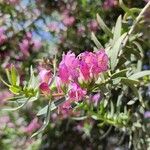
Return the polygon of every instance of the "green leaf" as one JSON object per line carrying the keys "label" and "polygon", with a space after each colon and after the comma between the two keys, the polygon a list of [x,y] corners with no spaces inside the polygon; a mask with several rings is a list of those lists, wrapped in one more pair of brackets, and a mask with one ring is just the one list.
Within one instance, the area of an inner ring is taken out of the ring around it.
{"label": "green leaf", "polygon": [[112,38],[113,36],[112,32],[111,31],[107,26],[99,15],[98,13],[97,15],[97,20],[99,25],[103,30],[106,34]]}
{"label": "green leaf", "polygon": [[128,105],[132,105],[137,101],[131,100],[126,104]]}
{"label": "green leaf", "polygon": [[[14,111],[18,110],[27,104],[30,99],[26,98],[22,98],[21,100],[25,102],[17,107],[13,108],[5,108],[2,110],[7,111]],[[18,100],[19,100],[19,99],[18,98]]]}
{"label": "green leaf", "polygon": [[6,68],[5,72],[6,71],[7,78],[10,84],[12,84],[11,79],[11,77],[9,69]]}
{"label": "green leaf", "polygon": [[[61,104],[65,101],[65,98],[61,98],[61,99],[51,102],[50,110],[53,111],[55,109]],[[40,116],[46,114],[48,107],[48,105],[46,106],[40,110],[37,114],[37,116]]]}
{"label": "green leaf", "polygon": [[120,77],[126,77],[127,70],[128,71],[129,71],[128,67],[127,69],[119,70],[119,72],[114,72],[116,73],[112,74],[111,79],[114,79]]}
{"label": "green leaf", "polygon": [[11,81],[12,85],[17,85],[18,80],[17,77],[18,75],[15,67],[13,66],[11,66]]}
{"label": "green leaf", "polygon": [[122,42],[126,36],[127,34],[128,33],[124,33],[115,43],[111,50],[110,49],[108,56],[109,54],[110,58],[111,69],[114,70],[118,62],[117,58],[118,56],[118,54],[122,47],[121,48]]}
{"label": "green leaf", "polygon": [[147,71],[142,71],[134,74],[130,76],[129,75],[129,79],[138,79],[148,75],[150,75],[150,70],[145,70]]}
{"label": "green leaf", "polygon": [[20,87],[14,86],[10,86],[9,89],[12,93],[17,94],[15,95],[19,94],[19,93],[21,89]]}
{"label": "green leaf", "polygon": [[113,46],[115,42],[119,39],[121,35],[122,21],[121,15],[120,15],[117,20],[114,30],[114,34],[113,38],[112,45]]}
{"label": "green leaf", "polygon": [[99,41],[98,40],[94,33],[92,31],[91,36],[91,38],[97,47],[99,49],[103,49],[103,47]]}
{"label": "green leaf", "polygon": [[135,85],[140,83],[139,82],[138,80],[135,80],[127,78],[123,78],[122,77],[121,82],[129,87],[130,87],[130,88],[133,92],[134,94],[139,100],[142,106],[145,107],[145,105],[142,98],[141,93],[140,93]]}
{"label": "green leaf", "polygon": [[51,100],[50,99],[48,106],[46,114],[46,117],[43,124],[41,128],[31,136],[31,138],[39,134],[44,131],[47,126],[48,126],[50,119],[51,109],[50,108],[51,104]]}
{"label": "green leaf", "polygon": [[130,11],[128,10],[130,9],[126,6],[125,5],[123,2],[123,0],[119,0],[119,4],[122,9],[126,12]]}

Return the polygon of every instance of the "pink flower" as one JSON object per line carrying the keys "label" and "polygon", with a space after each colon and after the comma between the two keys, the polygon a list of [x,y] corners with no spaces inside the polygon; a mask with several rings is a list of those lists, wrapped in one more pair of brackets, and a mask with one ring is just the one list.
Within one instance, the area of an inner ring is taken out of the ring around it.
{"label": "pink flower", "polygon": [[50,89],[47,83],[44,82],[40,84],[39,88],[44,95],[46,95],[50,94]]}
{"label": "pink flower", "polygon": [[86,35],[85,34],[85,27],[83,26],[79,26],[77,30],[77,34],[80,36]]}
{"label": "pink flower", "polygon": [[0,105],[6,104],[5,103],[7,100],[8,99],[12,97],[13,95],[9,92],[4,90],[0,92]]}
{"label": "pink flower", "polygon": [[33,133],[35,131],[40,128],[40,124],[38,122],[38,118],[34,118],[27,127],[24,128],[24,132],[28,133],[29,134]]}
{"label": "pink flower", "polygon": [[52,74],[50,70],[45,69],[41,69],[40,73],[39,74],[40,80],[42,84],[42,82],[49,83],[52,77]]}
{"label": "pink flower", "polygon": [[[83,69],[83,65],[82,67],[83,63],[80,64],[80,68],[83,76],[84,76],[85,79],[88,79],[89,78],[89,74],[90,72],[90,76],[91,78],[95,76],[93,75],[98,75],[98,74],[107,70],[108,68],[108,60],[109,60],[107,55],[104,50],[100,50],[95,53],[89,52],[87,52],[81,53],[78,57],[80,58],[82,62],[85,62],[84,67]],[[85,65],[86,63],[87,65],[87,66]]]}
{"label": "pink flower", "polygon": [[93,20],[88,23],[88,27],[91,31],[96,32],[98,29],[98,24],[96,20]]}
{"label": "pink flower", "polygon": [[100,70],[98,71],[102,72],[106,71],[108,68],[108,63],[109,59],[107,55],[104,50],[100,50],[96,52],[97,59],[98,63],[98,66]]}
{"label": "pink flower", "polygon": [[83,61],[81,61],[80,64],[80,71],[79,80],[85,81],[83,80],[88,81],[90,78],[90,67],[87,65],[88,64]]}
{"label": "pink flower", "polygon": [[100,101],[100,93],[95,94],[93,97],[92,95],[92,100],[94,104],[94,106],[97,106],[99,101]]}
{"label": "pink flower", "polygon": [[77,69],[79,64],[79,60],[76,58],[74,53],[69,52],[65,55],[63,55],[63,58],[59,65],[59,70],[58,72],[59,76],[63,83],[67,83],[72,80],[77,78],[79,74],[78,70]]}
{"label": "pink flower", "polygon": [[24,38],[20,44],[19,42],[19,47],[21,51],[25,57],[29,57],[30,55],[30,51],[32,50],[36,51],[40,49],[42,45],[41,41],[40,40],[32,39],[32,33],[31,32],[27,32]]}
{"label": "pink flower", "polygon": [[33,48],[35,51],[39,50],[42,46],[42,44],[40,40],[35,40],[31,41],[33,42]]}
{"label": "pink flower", "polygon": [[61,64],[59,67],[59,69],[58,73],[60,78],[63,83],[69,83],[69,78],[70,76],[69,71],[66,65],[65,64]]}
{"label": "pink flower", "polygon": [[70,85],[70,89],[68,93],[69,95],[69,99],[73,100],[74,101],[81,101],[82,99],[86,94],[86,90],[81,89],[81,88],[78,84],[74,83],[71,83]]}
{"label": "pink flower", "polygon": [[58,22],[52,22],[48,24],[48,27],[51,32],[59,32],[60,28],[59,30],[59,26]]}
{"label": "pink flower", "polygon": [[28,57],[30,56],[29,50],[30,46],[30,44],[28,40],[27,39],[23,39],[21,43],[19,45],[20,49],[25,56]]}
{"label": "pink flower", "polygon": [[104,9],[106,10],[110,9],[115,6],[117,5],[117,1],[115,0],[105,0],[103,4]]}
{"label": "pink flower", "polygon": [[19,0],[7,0],[5,1],[9,4],[14,4],[12,5],[18,4]]}
{"label": "pink flower", "polygon": [[4,43],[5,41],[6,43],[7,37],[5,34],[5,30],[1,27],[0,28],[0,45]]}
{"label": "pink flower", "polygon": [[144,114],[144,118],[150,118],[150,111],[146,111]]}
{"label": "pink flower", "polygon": [[76,19],[72,16],[64,15],[63,22],[65,26],[72,26],[74,24],[75,20]]}

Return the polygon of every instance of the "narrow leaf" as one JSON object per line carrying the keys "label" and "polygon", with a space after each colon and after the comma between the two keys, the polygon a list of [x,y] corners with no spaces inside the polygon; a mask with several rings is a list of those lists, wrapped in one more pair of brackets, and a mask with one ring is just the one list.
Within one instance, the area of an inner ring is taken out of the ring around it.
{"label": "narrow leaf", "polygon": [[112,44],[112,47],[116,41],[120,38],[121,34],[122,20],[121,15],[120,15],[117,20],[114,30],[114,34]]}
{"label": "narrow leaf", "polygon": [[115,43],[111,50],[109,52],[111,66],[112,70],[114,70],[118,62],[117,58],[118,56],[118,54],[122,47],[121,46],[122,42],[126,36],[127,34],[128,33],[124,33]]}
{"label": "narrow leaf", "polygon": [[128,77],[131,79],[138,79],[148,75],[150,75],[150,70],[145,70],[147,71],[142,71],[134,74]]}
{"label": "narrow leaf", "polygon": [[106,34],[112,38],[113,36],[113,35],[111,31],[104,22],[101,17],[97,14],[97,20],[99,25],[103,30]]}
{"label": "narrow leaf", "polygon": [[98,40],[94,33],[92,31],[91,36],[91,38],[97,47],[98,49],[102,49],[103,47],[99,41]]}

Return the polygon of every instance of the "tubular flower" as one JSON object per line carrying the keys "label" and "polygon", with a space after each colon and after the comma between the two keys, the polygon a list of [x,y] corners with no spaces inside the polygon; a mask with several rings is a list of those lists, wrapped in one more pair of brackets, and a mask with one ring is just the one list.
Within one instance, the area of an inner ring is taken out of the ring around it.
{"label": "tubular flower", "polygon": [[40,84],[39,88],[44,95],[46,95],[50,94],[50,89],[47,83],[44,82]]}
{"label": "tubular flower", "polygon": [[86,90],[81,89],[81,87],[77,84],[75,83],[71,83],[69,93],[69,99],[73,100],[74,101],[81,101],[82,99],[86,94]]}
{"label": "tubular flower", "polygon": [[69,83],[69,81],[73,80],[78,77],[78,73],[79,74],[77,69],[79,64],[79,60],[76,58],[74,53],[69,52],[65,55],[64,55],[62,60],[59,65],[59,70],[58,72],[59,76],[63,83]]}
{"label": "tubular flower", "polygon": [[52,77],[51,71],[46,69],[41,69],[40,74],[39,72],[39,76],[41,81],[42,84],[42,82],[49,83]]}

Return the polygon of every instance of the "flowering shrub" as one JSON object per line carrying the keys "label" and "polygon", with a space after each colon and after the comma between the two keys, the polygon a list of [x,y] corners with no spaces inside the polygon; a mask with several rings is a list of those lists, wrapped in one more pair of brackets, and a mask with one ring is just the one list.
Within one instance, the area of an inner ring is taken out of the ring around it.
{"label": "flowering shrub", "polygon": [[[49,3],[48,1],[35,1],[31,3],[33,5],[25,5],[23,1],[12,1],[0,2],[1,13],[6,15],[3,16],[0,26],[0,49],[1,75],[0,75],[2,90],[5,84],[11,93],[6,92],[0,93],[1,98],[0,103],[3,111],[9,114],[5,115],[2,114],[0,131],[6,127],[9,132],[18,127],[18,131],[15,137],[24,135],[32,137],[32,140],[28,140],[22,144],[25,149],[29,143],[34,144],[34,140],[37,140],[37,146],[41,141],[41,146],[51,149],[74,149],[88,149],[86,148],[95,149],[109,149],[113,145],[122,146],[126,149],[145,149],[149,148],[149,133],[145,131],[149,130],[149,100],[150,96],[149,91],[150,72],[149,67],[149,51],[147,50],[147,42],[148,36],[145,30],[148,25],[148,21],[150,1],[141,9],[137,8],[128,8],[126,4],[131,7],[135,3],[128,3],[124,4],[122,0],[118,1],[112,0],[106,0],[102,2],[79,1],[54,1]],[[17,120],[20,116],[16,110],[20,110],[23,116],[22,121],[16,123],[10,119],[13,117],[8,112],[14,112],[14,118]],[[19,28],[16,30],[17,24],[11,29],[9,23],[15,23],[17,20]],[[50,41],[54,40],[53,45],[50,45],[45,42],[51,36]],[[114,9],[118,10],[115,15],[110,16],[110,11]],[[49,22],[48,15],[53,9],[58,11],[53,12]],[[74,140],[80,138],[81,143],[76,145],[73,143],[80,143]],[[94,10],[102,5],[104,10]],[[124,10],[119,17],[120,6]],[[67,140],[60,142],[62,137]],[[43,9],[45,4],[49,9]],[[45,16],[45,22],[41,21]],[[16,18],[13,22],[10,18]],[[17,18],[16,11],[19,11]],[[36,33],[42,36],[39,38]],[[115,24],[116,15],[118,17]],[[12,38],[15,42],[10,42]],[[2,143],[7,142],[2,139]],[[114,139],[118,142],[113,143]],[[44,139],[50,139],[50,142]],[[71,138],[73,133],[74,139]],[[41,8],[43,12],[39,12]],[[86,14],[90,11],[89,15]],[[9,22],[7,25],[6,20]],[[7,14],[10,14],[9,18]]]}

